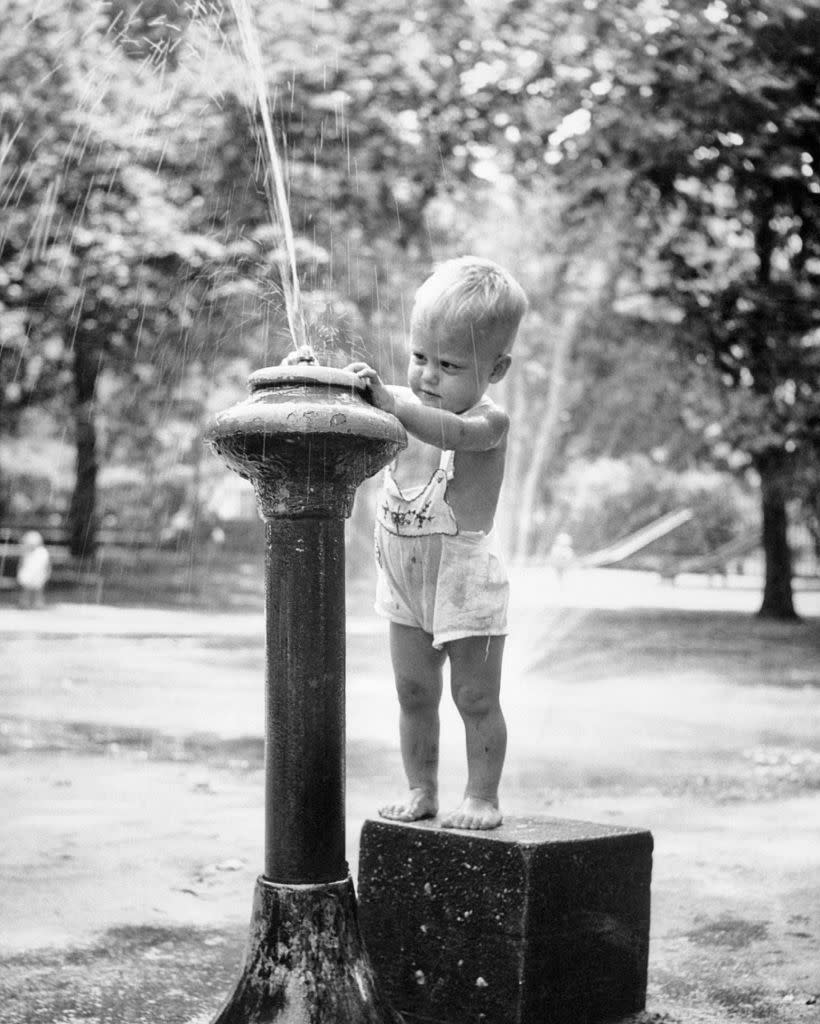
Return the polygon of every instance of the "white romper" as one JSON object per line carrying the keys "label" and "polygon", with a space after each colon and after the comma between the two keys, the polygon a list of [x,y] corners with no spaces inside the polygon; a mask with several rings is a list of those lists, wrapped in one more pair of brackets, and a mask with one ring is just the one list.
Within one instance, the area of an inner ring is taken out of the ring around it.
{"label": "white romper", "polygon": [[440,649],[449,641],[472,636],[506,635],[509,587],[505,570],[495,548],[491,534],[460,530],[452,509],[446,500],[447,484],[453,477],[455,454],[451,449],[442,453],[439,467],[427,484],[402,493],[388,466],[376,518],[376,556],[377,566],[376,611],[393,622],[422,629],[433,636],[433,646]]}

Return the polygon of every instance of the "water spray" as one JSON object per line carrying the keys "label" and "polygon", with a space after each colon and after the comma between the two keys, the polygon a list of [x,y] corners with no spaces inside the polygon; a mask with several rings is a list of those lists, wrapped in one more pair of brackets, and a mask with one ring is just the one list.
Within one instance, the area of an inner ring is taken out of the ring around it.
{"label": "water spray", "polygon": [[275,141],[272,114],[268,96],[261,53],[250,7],[247,0],[230,0],[236,22],[242,51],[251,81],[254,95],[254,106],[258,106],[262,122],[262,140],[272,173],[264,178],[269,207],[274,224],[279,227],[284,240],[285,252],[277,251],[276,259],[279,268],[288,324],[294,347],[298,349],[308,345],[307,329],[302,305],[296,258],[295,242],[289,208],[283,167]]}

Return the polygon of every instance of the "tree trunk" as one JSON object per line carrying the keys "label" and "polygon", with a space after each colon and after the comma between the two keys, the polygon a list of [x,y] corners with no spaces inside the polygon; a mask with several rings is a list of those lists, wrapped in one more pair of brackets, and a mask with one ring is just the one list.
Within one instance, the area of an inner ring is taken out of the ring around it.
{"label": "tree trunk", "polygon": [[82,558],[94,553],[97,539],[97,479],[98,467],[96,447],[96,427],[94,415],[94,397],[99,368],[99,353],[93,342],[78,332],[74,340],[74,363],[73,367],[75,398],[73,410],[75,429],[76,457],[76,478],[68,515],[69,541],[71,554]]}
{"label": "tree trunk", "polygon": [[581,316],[581,311],[572,309],[566,313],[554,335],[553,359],[550,366],[548,390],[542,414],[536,430],[528,438],[528,462],[518,495],[518,516],[513,553],[514,560],[525,560],[531,553],[533,536],[535,529],[535,515],[540,487],[555,449],[561,414],[565,407],[567,369]]}
{"label": "tree trunk", "polygon": [[[496,514],[494,529],[499,537],[502,549],[506,556],[511,557],[514,548],[517,496],[523,474],[523,451],[526,438],[522,436],[523,430],[511,429],[509,433],[504,477],[504,481]],[[520,412],[524,395],[521,369],[514,363],[510,371],[500,383],[496,385],[495,399],[511,418],[512,423],[525,423]]]}
{"label": "tree trunk", "polygon": [[596,252],[584,254],[567,268],[563,281],[560,316],[552,332],[552,358],[549,368],[549,383],[543,406],[534,417],[530,407],[527,423],[516,424],[518,429],[524,429],[536,418],[537,426],[527,439],[526,470],[517,488],[516,499],[518,514],[515,528],[513,560],[522,560],[532,555],[535,547],[536,513],[542,481],[549,470],[559,441],[561,418],[567,403],[567,381],[574,347],[590,309],[596,306],[613,284],[619,265],[618,220],[596,237]]}
{"label": "tree trunk", "polygon": [[762,604],[758,614],[762,617],[784,620],[797,619],[793,603],[792,582],[792,562],[788,536],[787,498],[789,493],[789,467],[787,454],[781,450],[771,449],[756,457],[755,464],[761,480],[762,516],[762,539],[765,561],[765,584]]}

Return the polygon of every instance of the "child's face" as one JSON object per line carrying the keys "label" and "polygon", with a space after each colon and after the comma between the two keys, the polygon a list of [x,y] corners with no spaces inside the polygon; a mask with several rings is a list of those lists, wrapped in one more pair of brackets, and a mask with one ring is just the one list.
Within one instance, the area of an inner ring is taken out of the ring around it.
{"label": "child's face", "polygon": [[494,350],[487,351],[487,346],[475,345],[471,336],[458,336],[434,322],[415,328],[411,338],[408,371],[408,386],[423,404],[458,414],[464,412],[477,403],[491,382],[503,376],[503,372],[496,374],[498,363],[507,357],[499,357]]}

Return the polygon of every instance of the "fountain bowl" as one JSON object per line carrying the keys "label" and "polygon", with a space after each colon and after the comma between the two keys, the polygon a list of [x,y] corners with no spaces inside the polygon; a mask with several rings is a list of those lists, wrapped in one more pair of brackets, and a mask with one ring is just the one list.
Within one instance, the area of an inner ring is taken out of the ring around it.
{"label": "fountain bowl", "polygon": [[366,386],[353,372],[317,365],[301,364],[260,368],[248,378],[249,398],[216,415],[205,434],[205,441],[234,471],[254,484],[261,518],[344,517],[349,516],[357,487],[384,466],[407,444],[405,430],[394,416],[379,409],[368,400]]}

